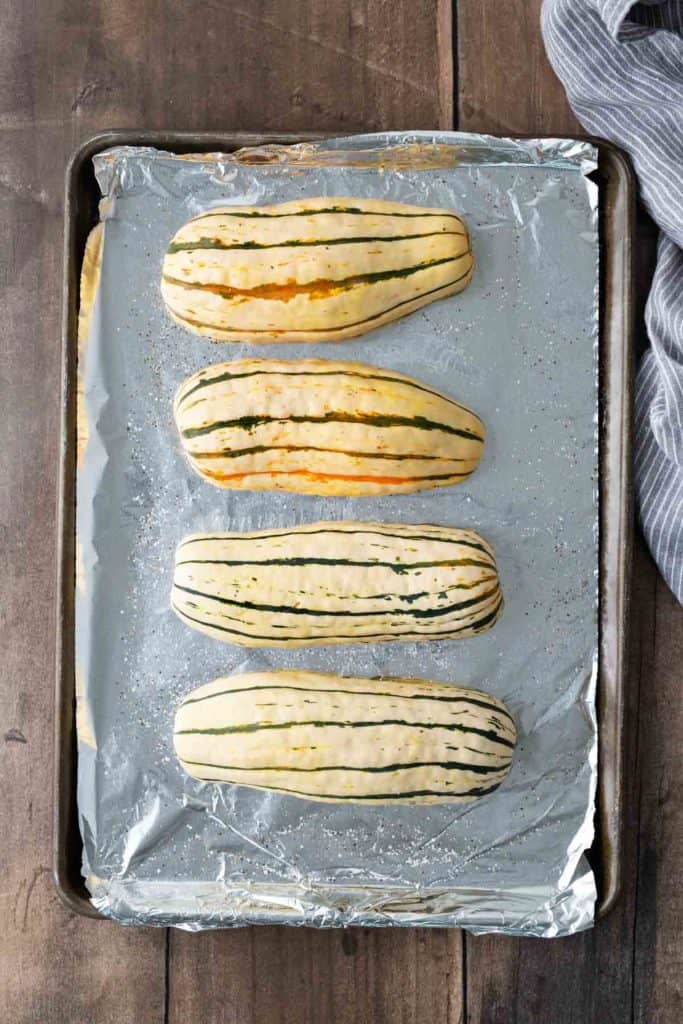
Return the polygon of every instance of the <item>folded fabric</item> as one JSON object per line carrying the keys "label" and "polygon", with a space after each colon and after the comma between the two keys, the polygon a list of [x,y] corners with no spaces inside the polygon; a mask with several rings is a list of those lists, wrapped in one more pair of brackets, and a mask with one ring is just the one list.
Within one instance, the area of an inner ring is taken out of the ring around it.
{"label": "folded fabric", "polygon": [[651,346],[639,365],[636,389],[635,482],[640,521],[648,544],[663,576],[679,601],[683,602],[683,2],[679,0],[651,0],[635,4],[632,0],[544,0],[541,21],[546,50],[576,115],[588,131],[614,141],[630,154],[639,182],[641,199],[660,229],[657,265],[646,309],[646,323]]}

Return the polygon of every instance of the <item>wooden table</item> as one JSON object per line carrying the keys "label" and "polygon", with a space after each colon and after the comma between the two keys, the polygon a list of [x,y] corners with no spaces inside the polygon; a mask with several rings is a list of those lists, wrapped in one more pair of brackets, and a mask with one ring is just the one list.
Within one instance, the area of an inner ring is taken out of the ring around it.
{"label": "wooden table", "polygon": [[683,827],[681,663],[683,658],[683,615],[639,541],[635,555],[628,737],[628,820],[622,897],[613,912],[592,931],[557,941],[465,936],[457,931],[398,930],[331,932],[261,928],[194,935],[176,931],[128,929],[73,916],[60,905],[51,880],[52,685],[54,665],[56,467],[58,454],[58,381],[63,177],[68,154],[83,138],[104,128],[269,129],[341,131],[441,127],[515,133],[563,133],[579,129],[541,49],[538,0],[438,0],[4,0],[0,8],[0,111],[3,315],[0,397],[3,442],[0,448],[0,614],[2,619],[0,861],[0,1017],[15,1024],[272,1024],[495,1022],[653,1024],[681,1020]]}

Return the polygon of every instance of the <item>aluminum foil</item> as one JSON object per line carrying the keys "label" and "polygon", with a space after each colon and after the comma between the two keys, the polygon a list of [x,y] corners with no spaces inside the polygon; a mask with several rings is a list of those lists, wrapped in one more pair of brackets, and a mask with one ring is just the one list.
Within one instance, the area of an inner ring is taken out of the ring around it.
{"label": "aluminum foil", "polygon": [[[546,936],[567,934],[591,926],[596,892],[584,852],[592,840],[596,776],[597,550],[597,186],[589,179],[597,154],[588,143],[553,139],[521,141],[458,133],[375,135],[239,154],[180,157],[148,149],[117,148],[95,158],[103,198],[101,264],[82,367],[88,440],[78,477],[77,667],[79,702],[78,808],[84,845],[83,870],[94,906],[116,921],[197,929],[260,922],[318,925],[459,925],[472,930]],[[521,738],[510,777],[496,793],[474,804],[406,807],[320,804],[239,787],[198,783],[183,774],[171,747],[174,708],[185,693],[217,676],[268,667],[298,667],[344,674],[422,676],[487,690],[509,703]],[[260,346],[218,344],[188,334],[165,313],[158,283],[167,242],[188,218],[216,205],[270,203],[314,195],[367,196],[456,209],[470,225],[478,268],[469,289],[355,340],[333,344]],[[507,610],[492,631],[467,640],[249,652],[192,632],[169,610],[174,548],[186,532],[262,528],[341,518],[475,526],[495,545]],[[173,392],[188,374],[215,361],[253,356],[311,356],[359,360],[416,376],[470,404],[488,424],[488,445],[480,468],[466,483],[419,494],[349,499],[219,491],[195,476],[184,460],[172,419]]]}

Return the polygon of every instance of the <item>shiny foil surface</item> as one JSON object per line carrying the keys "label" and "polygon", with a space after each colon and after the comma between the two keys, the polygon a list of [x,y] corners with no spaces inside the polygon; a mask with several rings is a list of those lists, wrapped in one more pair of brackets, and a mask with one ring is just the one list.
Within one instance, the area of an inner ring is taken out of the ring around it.
{"label": "shiny foil surface", "polygon": [[[79,430],[88,443],[78,471],[77,712],[79,741],[78,804],[87,884],[95,907],[117,921],[198,929],[260,922],[305,925],[457,925],[473,931],[544,936],[565,935],[592,925],[596,890],[584,852],[592,842],[597,763],[595,696],[597,653],[597,403],[598,265],[596,151],[589,143],[558,139],[508,140],[462,133],[390,133],[224,155],[178,156],[149,149],[117,148],[95,157],[95,168],[103,196],[101,264],[80,372],[85,395]],[[355,676],[420,676],[488,691],[508,703],[521,735],[511,773],[497,792],[472,804],[404,807],[317,803],[250,789],[192,781],[177,764],[171,739],[175,707],[190,690],[221,675],[270,668],[302,668]],[[160,298],[161,265],[169,241],[185,220],[215,206],[264,204],[319,195],[375,197],[458,211],[470,227],[477,265],[468,289],[354,340],[333,343],[258,345],[218,343],[192,335],[171,320]],[[171,612],[169,602],[175,546],[189,532],[264,529],[338,518],[475,527],[495,548],[507,609],[492,631],[464,640],[249,651],[194,633]],[[194,475],[181,451],[172,416],[173,395],[184,377],[213,362],[252,357],[354,359],[409,374],[464,402],[484,419],[489,436],[478,472],[461,485],[408,495],[334,498],[218,490]]]}

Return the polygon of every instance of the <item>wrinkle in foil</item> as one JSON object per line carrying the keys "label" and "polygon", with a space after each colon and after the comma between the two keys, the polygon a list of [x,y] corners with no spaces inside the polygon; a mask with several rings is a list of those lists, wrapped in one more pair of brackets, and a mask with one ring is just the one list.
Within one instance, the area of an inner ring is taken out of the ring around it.
{"label": "wrinkle in foil", "polygon": [[[149,149],[117,148],[95,158],[103,198],[101,264],[82,370],[88,441],[78,476],[77,670],[83,730],[79,732],[78,806],[84,845],[84,872],[95,906],[116,921],[197,929],[260,922],[317,925],[460,925],[473,931],[544,936],[564,935],[592,925],[596,883],[583,853],[592,841],[597,761],[595,694],[597,655],[597,299],[598,266],[596,152],[590,144],[572,140],[508,140],[463,133],[391,133],[224,154],[178,156]],[[473,805],[414,807],[317,804],[243,788],[198,783],[181,772],[172,750],[174,707],[189,690],[219,675],[271,667],[302,668],[346,674],[423,676],[488,690],[509,703],[521,735],[511,775],[497,792]],[[278,202],[310,195],[369,196],[458,210],[470,226],[478,266],[469,289],[358,339],[332,344],[222,345],[188,334],[165,313],[158,288],[165,245],[184,221],[212,206]],[[192,632],[171,613],[168,603],[175,545],[187,531],[260,528],[341,518],[440,523],[478,528],[496,548],[507,611],[494,629],[470,640],[248,652]],[[472,406],[488,424],[488,446],[479,470],[465,484],[418,494],[349,499],[219,491],[192,474],[180,450],[170,409],[174,392],[185,376],[212,362],[254,356],[356,359],[416,376]]]}

